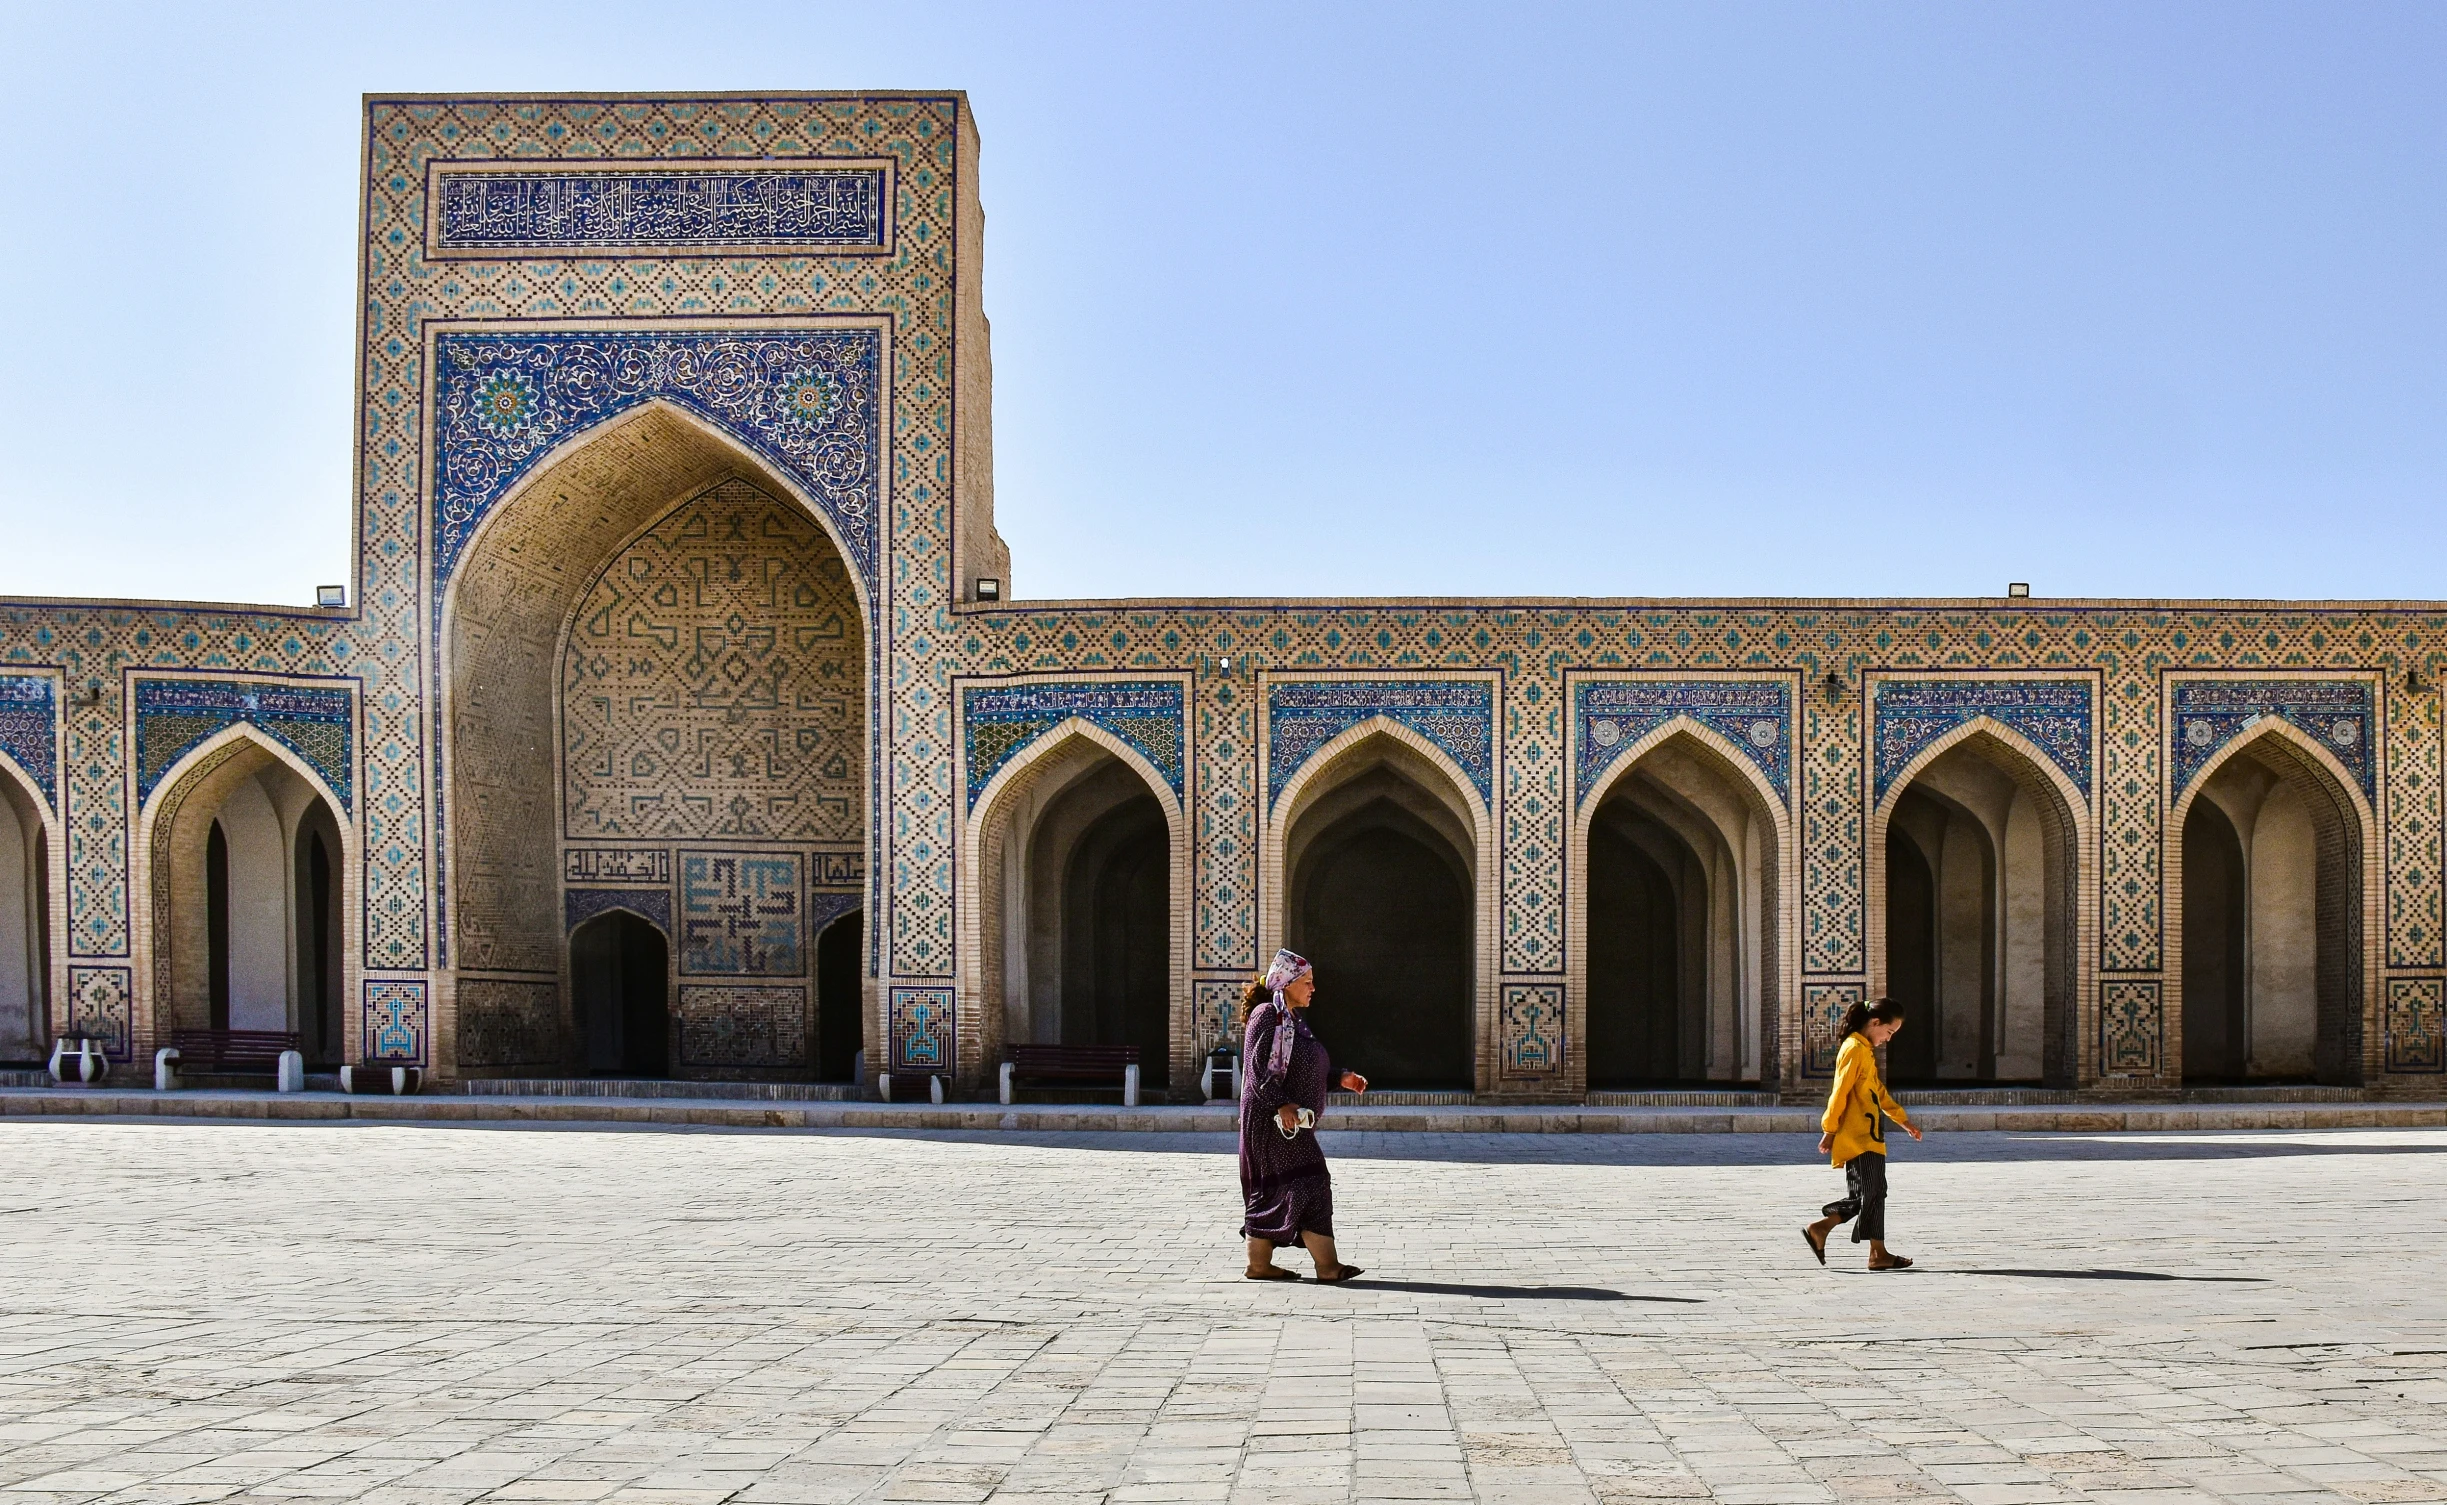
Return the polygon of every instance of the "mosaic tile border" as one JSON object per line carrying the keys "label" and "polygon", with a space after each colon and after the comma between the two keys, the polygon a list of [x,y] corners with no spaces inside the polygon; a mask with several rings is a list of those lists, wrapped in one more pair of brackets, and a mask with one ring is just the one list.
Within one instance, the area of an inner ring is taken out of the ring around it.
{"label": "mosaic tile border", "polygon": [[2347,768],[2374,810],[2379,804],[2376,757],[2379,728],[2375,688],[2368,679],[2169,677],[2167,756],[2172,791],[2178,797],[2219,753],[2264,717],[2275,716],[2303,732]]}
{"label": "mosaic tile border", "polygon": [[59,805],[60,682],[56,675],[0,675],[0,755],[6,755],[39,789],[46,807],[56,812]]}
{"label": "mosaic tile border", "polygon": [[889,1069],[947,1076],[956,1069],[956,994],[952,985],[895,985],[888,990]]}
{"label": "mosaic tile border", "polygon": [[1267,728],[1267,807],[1271,810],[1291,780],[1321,746],[1352,727],[1381,716],[1411,729],[1452,757],[1478,791],[1489,810],[1495,809],[1495,684],[1484,678],[1338,679],[1269,677],[1266,684]]}
{"label": "mosaic tile border", "polygon": [[367,1064],[426,1066],[430,1036],[429,990],[426,981],[407,979],[366,979],[363,984],[363,1054]]}
{"label": "mosaic tile border", "polygon": [[2391,1073],[2447,1075],[2447,979],[2436,977],[2394,977],[2388,979],[2384,1023],[2384,1070]]}
{"label": "mosaic tile border", "polygon": [[323,687],[269,679],[174,679],[138,676],[132,685],[137,807],[142,809],[172,767],[191,750],[233,726],[246,724],[299,757],[331,788],[349,817],[356,811],[357,682],[337,681]]}
{"label": "mosaic tile border", "polygon": [[1575,804],[1582,804],[1625,749],[1668,721],[1684,717],[1721,735],[1757,769],[1788,807],[1792,798],[1793,688],[1787,678],[1703,679],[1593,678],[1575,674],[1571,681],[1574,719]]}

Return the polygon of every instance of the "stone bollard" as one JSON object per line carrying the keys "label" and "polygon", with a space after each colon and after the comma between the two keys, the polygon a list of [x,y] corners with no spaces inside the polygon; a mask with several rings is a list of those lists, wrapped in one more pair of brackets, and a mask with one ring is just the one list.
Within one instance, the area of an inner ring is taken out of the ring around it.
{"label": "stone bollard", "polygon": [[156,1091],[173,1091],[178,1089],[177,1067],[181,1059],[181,1052],[173,1047],[164,1047],[156,1051],[154,1063],[154,1086]]}
{"label": "stone bollard", "polygon": [[109,1063],[105,1049],[100,1041],[89,1037],[63,1036],[54,1042],[47,1069],[54,1082],[64,1084],[73,1078],[83,1085],[99,1085],[108,1077]]}
{"label": "stone bollard", "polygon": [[305,1090],[305,1069],[302,1054],[295,1050],[287,1050],[280,1053],[277,1065],[276,1090],[281,1093],[296,1093]]}

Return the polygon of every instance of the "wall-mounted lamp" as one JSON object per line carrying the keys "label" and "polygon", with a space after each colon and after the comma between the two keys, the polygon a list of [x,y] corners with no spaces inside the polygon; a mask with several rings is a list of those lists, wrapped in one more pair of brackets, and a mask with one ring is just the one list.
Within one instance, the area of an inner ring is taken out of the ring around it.
{"label": "wall-mounted lamp", "polygon": [[2408,668],[2403,687],[2406,693],[2415,695],[2426,694],[2432,687],[2423,681],[2417,666]]}
{"label": "wall-mounted lamp", "polygon": [[2007,593],[2008,598],[2028,598],[2031,593],[2030,585],[2026,582],[2013,582],[2008,584]]}
{"label": "wall-mounted lamp", "polygon": [[332,609],[345,608],[347,601],[347,588],[343,585],[321,585],[316,588],[316,604],[318,608]]}
{"label": "wall-mounted lamp", "polygon": [[92,681],[83,689],[76,693],[74,700],[77,705],[87,708],[98,707],[101,703],[103,695],[102,687],[98,681]]}
{"label": "wall-mounted lamp", "polygon": [[974,584],[973,600],[981,602],[995,602],[1001,599],[1001,580],[997,577],[977,577]]}
{"label": "wall-mounted lamp", "polygon": [[1828,701],[1832,704],[1840,701],[1845,689],[1844,681],[1838,672],[1831,669],[1824,678],[1822,687]]}

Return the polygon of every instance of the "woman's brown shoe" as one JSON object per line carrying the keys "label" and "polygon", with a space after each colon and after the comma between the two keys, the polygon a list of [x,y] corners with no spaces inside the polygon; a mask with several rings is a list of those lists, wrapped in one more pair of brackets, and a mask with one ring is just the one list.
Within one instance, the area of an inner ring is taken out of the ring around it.
{"label": "woman's brown shoe", "polygon": [[1825,1245],[1830,1232],[1820,1232],[1816,1224],[1805,1226],[1802,1231],[1805,1239],[1820,1265],[1824,1266],[1826,1262]]}

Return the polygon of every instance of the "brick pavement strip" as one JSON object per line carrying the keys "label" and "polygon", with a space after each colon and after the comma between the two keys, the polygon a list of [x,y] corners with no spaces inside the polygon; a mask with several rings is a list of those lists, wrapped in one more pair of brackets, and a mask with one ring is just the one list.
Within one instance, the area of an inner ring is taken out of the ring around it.
{"label": "brick pavement strip", "polygon": [[1345,1289],[1241,1282],[1229,1137],[1200,1133],[1051,1134],[12,1119],[0,1124],[0,1505],[166,1505],[267,1498],[431,1505],[477,1501],[794,1505],[841,1501],[1834,1501],[2391,1502],[2447,1499],[2447,1296],[2438,1281],[2440,1129],[2067,1136],[1985,1133],[1898,1146],[1892,1231],[1922,1270],[1871,1277],[1845,1242],[1819,1270],[1794,1234],[1837,1183],[1796,1135],[1336,1134],[1342,1242],[1371,1278]]}

